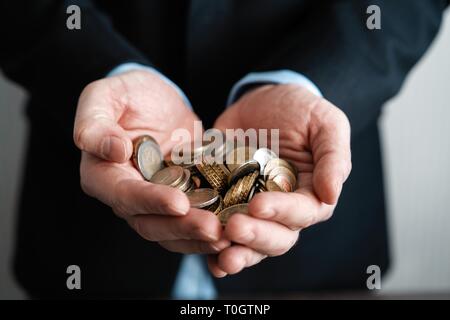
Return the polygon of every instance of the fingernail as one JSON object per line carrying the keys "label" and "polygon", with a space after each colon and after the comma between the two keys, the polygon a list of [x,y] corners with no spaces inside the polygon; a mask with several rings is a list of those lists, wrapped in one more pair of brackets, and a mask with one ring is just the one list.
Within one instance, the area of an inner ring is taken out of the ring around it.
{"label": "fingernail", "polygon": [[219,237],[218,236],[211,233],[208,233],[207,231],[200,229],[200,233],[203,234],[201,235],[207,238],[207,241],[215,241],[219,240]]}
{"label": "fingernail", "polygon": [[126,152],[125,145],[124,141],[122,139],[115,136],[111,136],[103,138],[101,148],[101,154],[103,158],[110,160],[118,161],[122,161],[126,160],[125,157]]}
{"label": "fingernail", "polygon": [[183,216],[187,214],[187,211],[183,206],[176,203],[171,203],[167,205],[167,207],[169,210],[170,211],[177,215]]}
{"label": "fingernail", "polygon": [[221,251],[227,247],[230,246],[230,241],[229,241],[225,239],[222,239],[214,243],[212,243],[210,244],[213,249],[214,250],[218,252]]}
{"label": "fingernail", "polygon": [[227,276],[228,274],[226,272],[222,271],[221,270],[220,274],[215,275],[217,279],[218,278],[223,278]]}
{"label": "fingernail", "polygon": [[104,137],[101,144],[101,156],[106,159],[109,158],[109,154],[111,149],[111,137]]}

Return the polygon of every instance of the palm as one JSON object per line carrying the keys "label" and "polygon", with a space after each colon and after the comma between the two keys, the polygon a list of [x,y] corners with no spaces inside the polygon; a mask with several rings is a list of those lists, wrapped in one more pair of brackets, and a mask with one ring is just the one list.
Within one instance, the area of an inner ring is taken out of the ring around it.
{"label": "palm", "polygon": [[117,122],[127,133],[131,139],[144,134],[150,134],[160,143],[164,153],[167,153],[177,141],[172,141],[171,136],[172,132],[178,128],[183,128],[189,130],[192,134],[194,121],[198,119],[193,112],[189,110],[180,97],[174,90],[165,83],[161,81],[154,75],[147,72],[139,73],[125,74],[127,81],[122,81],[120,76],[104,84],[107,98],[109,103],[114,107],[112,111]]}
{"label": "palm", "polygon": [[[79,108],[89,109],[89,113],[79,109],[77,123],[89,122],[92,133],[101,122],[103,130],[109,130],[108,134],[122,137],[127,142],[124,148],[116,148],[115,158],[122,161],[113,161],[95,156],[87,152],[83,152],[81,167],[82,181],[86,181],[85,185],[89,185],[89,180],[97,176],[97,172],[114,172],[115,182],[131,179],[143,180],[141,176],[134,167],[131,158],[132,149],[131,141],[141,135],[147,134],[153,136],[158,142],[164,155],[167,155],[178,141],[171,139],[172,132],[179,128],[186,129],[192,134],[196,116],[184,103],[176,91],[158,77],[148,72],[132,72],[101,80],[93,83],[84,90],[79,101]],[[83,140],[83,130],[76,130],[81,134],[75,137],[76,140]]]}
{"label": "palm", "polygon": [[[241,128],[245,130],[250,128],[259,129],[268,129],[270,135],[270,129],[279,129],[279,156],[293,163],[298,169],[298,192],[313,191],[312,176],[314,165],[310,133],[311,129],[314,125],[314,113],[319,112],[316,110],[322,108],[317,102],[320,98],[310,95],[306,97],[301,97],[301,101],[289,101],[290,98],[287,92],[282,99],[272,99],[273,91],[273,87],[264,87],[254,92],[250,93],[226,111],[215,123],[215,127],[222,129],[227,128]],[[268,142],[271,141],[269,137]]]}

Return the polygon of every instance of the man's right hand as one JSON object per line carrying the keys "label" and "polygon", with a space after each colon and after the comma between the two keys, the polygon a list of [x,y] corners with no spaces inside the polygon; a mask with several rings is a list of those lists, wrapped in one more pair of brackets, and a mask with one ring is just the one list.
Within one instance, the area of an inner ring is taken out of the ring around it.
{"label": "man's right hand", "polygon": [[84,89],[79,99],[74,129],[74,141],[82,151],[82,158],[80,167],[81,185],[84,192],[110,206],[117,215],[126,220],[131,227],[145,239],[157,242],[168,250],[183,253],[217,253],[230,245],[228,240],[221,239],[222,228],[217,217],[204,210],[190,208],[188,199],[180,190],[166,186],[153,184],[144,180],[132,163],[132,140],[140,135],[149,134],[157,140],[161,147],[163,154],[168,154],[177,141],[171,141],[171,134],[174,129],[183,128],[193,133],[194,123],[198,118],[184,103],[180,95],[157,75],[146,71],[132,71],[93,82]]}

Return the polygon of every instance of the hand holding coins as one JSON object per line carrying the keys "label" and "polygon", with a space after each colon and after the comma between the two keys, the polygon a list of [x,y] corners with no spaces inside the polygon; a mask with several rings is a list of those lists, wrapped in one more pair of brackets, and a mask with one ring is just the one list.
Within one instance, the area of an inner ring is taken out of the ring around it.
{"label": "hand holding coins", "polygon": [[[264,168],[260,172],[263,179],[257,178],[259,191],[292,191],[294,192],[263,192],[256,195],[248,205],[248,215],[235,215],[228,221],[224,231],[226,238],[232,241],[233,245],[223,250],[217,257],[209,257],[209,269],[217,276],[223,276],[223,272],[233,274],[258,263],[267,256],[279,256],[291,249],[297,241],[300,230],[328,219],[331,215],[340,193],[342,185],[349,174],[351,166],[350,137],[349,121],[341,110],[325,99],[315,94],[304,86],[293,84],[268,84],[258,86],[247,91],[218,117],[214,124],[214,128],[227,132],[232,129],[256,133],[259,141],[263,137],[271,138],[270,148],[278,144],[281,159],[274,161],[268,152],[259,152],[253,156]],[[299,171],[297,185],[290,190],[293,181],[291,168],[279,160],[289,160]]]}
{"label": "hand holding coins", "polygon": [[[238,212],[247,214],[247,205],[256,193],[276,191],[290,192],[295,189],[297,182],[297,172],[294,166],[285,160],[281,159],[273,152],[266,148],[254,149],[247,146],[234,146],[230,148],[229,140],[216,146],[216,150],[211,151],[207,142],[202,142],[200,147],[194,148],[193,144],[188,146],[191,154],[183,159],[189,160],[175,164],[174,160],[166,161],[162,160],[160,151],[152,136],[142,136],[135,141],[134,162],[144,178],[152,183],[166,185],[180,190],[186,193],[192,207],[210,211],[217,215],[222,224],[225,225],[232,214]],[[216,157],[208,156],[207,153],[215,153]],[[196,164],[192,163],[194,159],[198,160]]]}
{"label": "hand holding coins", "polygon": [[[170,138],[174,131],[181,129],[192,134],[195,125],[201,129],[201,124],[194,112],[187,107],[177,91],[158,76],[149,72],[136,70],[101,79],[90,84],[83,91],[79,99],[74,127],[74,141],[82,153],[80,165],[80,180],[83,192],[107,205],[118,217],[122,219],[143,238],[152,242],[156,242],[168,250],[180,253],[213,253],[224,248],[229,242],[220,240],[223,230],[217,218],[206,211],[190,207],[189,201],[181,190],[189,190],[191,181],[195,183],[195,178],[184,176],[172,181],[176,188],[147,182],[142,178],[141,173],[148,178],[165,166],[161,162],[161,154],[167,153],[172,147],[173,143]],[[131,160],[134,139],[146,131],[156,139],[141,140],[139,157],[135,159],[140,171],[136,170]],[[98,212],[94,211],[87,218],[92,217],[94,223],[91,227],[103,225],[95,223],[99,217]],[[178,176],[177,172],[171,176]]]}

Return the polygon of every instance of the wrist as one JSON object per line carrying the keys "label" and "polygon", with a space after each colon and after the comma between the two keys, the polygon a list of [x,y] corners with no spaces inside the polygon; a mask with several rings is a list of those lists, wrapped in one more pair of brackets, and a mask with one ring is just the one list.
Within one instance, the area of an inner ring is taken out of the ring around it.
{"label": "wrist", "polygon": [[182,98],[183,102],[189,109],[193,109],[191,104],[188,98],[181,88],[177,85],[171,80],[163,74],[156,69],[152,67],[132,62],[124,63],[119,65],[110,71],[107,75],[108,77],[122,74],[131,71],[142,71],[151,74],[155,76],[173,89],[174,89],[177,94]]}
{"label": "wrist", "polygon": [[227,105],[230,105],[239,99],[243,95],[249,91],[253,91],[255,88],[266,85],[270,85],[293,84],[301,86],[305,88],[317,96],[322,97],[322,95],[318,87],[308,78],[302,74],[289,70],[275,70],[277,71],[254,72],[248,74],[233,85],[228,98]]}

